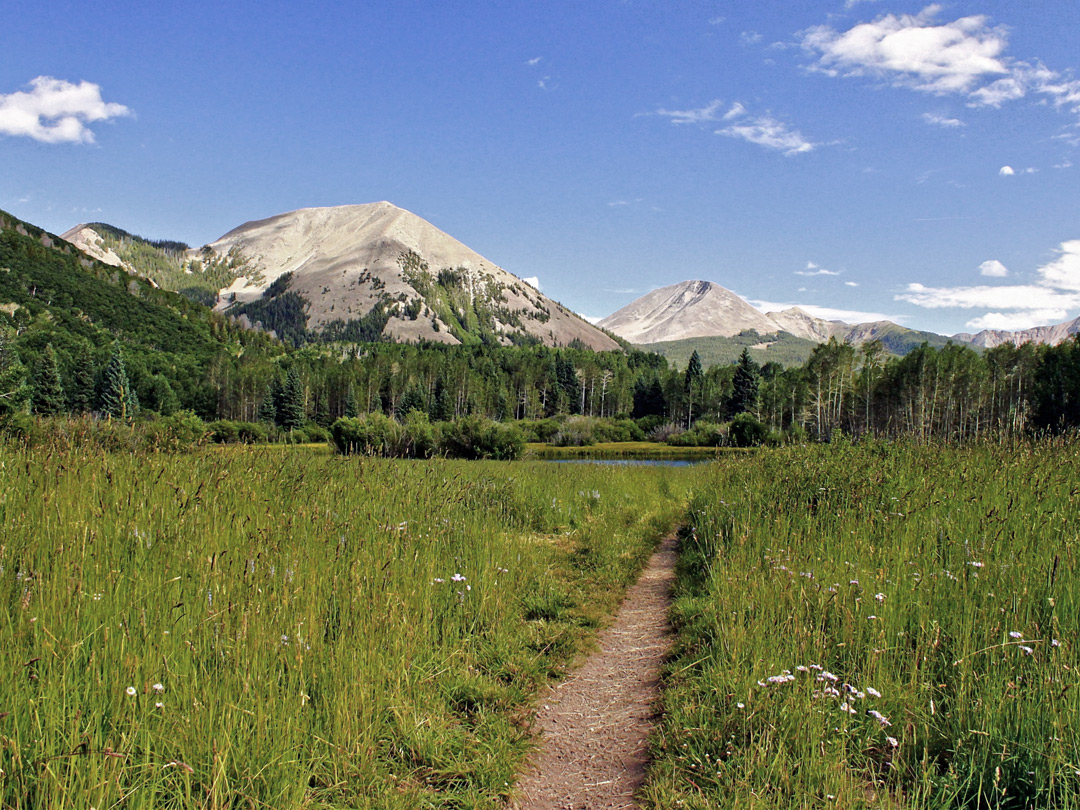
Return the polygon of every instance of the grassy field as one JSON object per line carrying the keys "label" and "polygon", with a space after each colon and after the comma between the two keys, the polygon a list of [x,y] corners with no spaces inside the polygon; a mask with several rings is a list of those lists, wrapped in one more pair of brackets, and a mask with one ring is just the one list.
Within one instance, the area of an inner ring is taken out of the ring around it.
{"label": "grassy field", "polygon": [[598,624],[602,624],[662,533],[681,517],[696,470],[611,468],[524,463],[402,462],[343,458],[318,452],[231,448],[188,455],[109,455],[93,451],[0,450],[0,680],[0,806],[6,808],[349,808],[499,807],[528,748],[528,710],[540,683],[563,670]]}
{"label": "grassy field", "polygon": [[1080,445],[957,448],[872,445],[781,449],[711,464],[688,513],[681,546],[678,598],[673,612],[679,639],[667,673],[663,722],[654,739],[655,763],[647,793],[650,808],[1080,808],[1080,585],[1077,554],[1080,549]]}
{"label": "grassy field", "polygon": [[584,459],[617,460],[709,460],[725,453],[745,453],[750,451],[733,448],[699,447],[678,447],[652,442],[643,441],[637,442],[603,442],[585,446],[559,446],[541,443],[531,443],[527,445],[526,457],[534,459],[559,460]]}

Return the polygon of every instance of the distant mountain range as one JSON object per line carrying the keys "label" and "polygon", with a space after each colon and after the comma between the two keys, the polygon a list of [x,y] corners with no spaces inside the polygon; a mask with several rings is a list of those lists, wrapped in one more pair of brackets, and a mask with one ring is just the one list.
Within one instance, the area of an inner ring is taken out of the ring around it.
{"label": "distant mountain range", "polygon": [[[1009,342],[1016,343],[1030,342],[1055,344],[1080,331],[1080,318],[1066,323],[1016,332],[984,331],[977,334],[959,334],[950,337],[906,328],[889,321],[853,324],[816,318],[796,307],[777,312],[762,313],[736,294],[713,282],[696,280],[683,282],[654,290],[598,322],[599,326],[634,344],[651,347],[676,358],[689,353],[691,344],[700,341],[719,357],[724,355],[724,344],[717,339],[747,335],[760,338],[755,347],[764,350],[782,333],[810,342],[808,346],[833,338],[856,345],[879,339],[891,353],[902,354],[925,342],[933,346],[942,346],[950,341],[988,348]],[[786,345],[789,357],[798,357],[807,351],[788,341]]]}
{"label": "distant mountain range", "polygon": [[298,345],[311,337],[369,340],[385,337],[405,341],[427,340],[448,343],[543,343],[550,346],[581,345],[597,350],[619,349],[618,341],[418,216],[384,201],[372,204],[303,209],[244,224],[196,251],[179,242],[152,242],[104,224],[78,225],[63,236],[89,255],[205,301],[208,286],[214,286],[216,308]]}

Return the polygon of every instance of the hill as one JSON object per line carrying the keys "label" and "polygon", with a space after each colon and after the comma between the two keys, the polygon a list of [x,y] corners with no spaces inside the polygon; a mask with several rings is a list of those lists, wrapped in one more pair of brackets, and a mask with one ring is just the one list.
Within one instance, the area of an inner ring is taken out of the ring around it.
{"label": "hill", "polygon": [[783,332],[761,335],[751,329],[736,335],[727,337],[719,336],[691,338],[639,345],[635,347],[663,355],[676,368],[685,369],[693,352],[697,351],[704,366],[727,365],[737,361],[744,348],[748,349],[752,358],[761,365],[774,361],[787,368],[802,365],[810,356],[817,342]]}
{"label": "hill", "polygon": [[0,210],[0,322],[16,331],[16,347],[29,366],[49,342],[54,346],[65,368],[72,366],[74,357],[86,347],[96,356],[99,367],[114,343],[121,343],[133,384],[142,392],[153,391],[164,380],[183,406],[212,412],[216,407],[217,391],[207,376],[216,358],[236,357],[253,349],[281,352],[267,336],[237,328],[221,315],[178,294],[158,288],[151,281],[128,273],[124,268],[90,258],[60,238]]}
{"label": "hill", "polygon": [[186,243],[173,240],[153,240],[134,235],[118,227],[104,223],[78,224],[60,237],[104,264],[123,268],[130,273],[147,278],[156,286],[179,293],[190,299],[211,307],[217,303],[219,290],[232,283],[243,269],[243,260],[234,253],[221,256],[206,250],[193,251]]}

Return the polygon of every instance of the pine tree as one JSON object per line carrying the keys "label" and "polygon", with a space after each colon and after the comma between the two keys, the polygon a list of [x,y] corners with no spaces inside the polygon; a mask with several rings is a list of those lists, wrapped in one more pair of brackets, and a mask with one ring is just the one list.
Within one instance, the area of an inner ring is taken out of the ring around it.
{"label": "pine tree", "polygon": [[263,398],[259,405],[257,413],[257,421],[272,424],[276,424],[277,418],[277,412],[276,399],[273,385],[268,385]]}
{"label": "pine tree", "polygon": [[32,390],[27,381],[26,369],[11,345],[9,330],[0,329],[0,420],[13,414],[24,411],[30,400]]}
{"label": "pine tree", "polygon": [[66,409],[66,401],[60,373],[59,365],[55,351],[50,342],[45,348],[35,367],[33,385],[33,409],[35,413],[48,416],[64,413]]}
{"label": "pine tree", "polygon": [[128,378],[119,346],[116,346],[102,376],[99,404],[101,411],[110,417],[126,421],[133,418],[138,408],[137,398]]}
{"label": "pine tree", "polygon": [[295,366],[289,370],[282,390],[277,414],[279,423],[282,428],[289,431],[301,428],[306,420],[304,401],[304,387],[297,369]]}
{"label": "pine tree", "polygon": [[694,400],[701,392],[704,379],[703,369],[699,354],[695,348],[690,357],[684,379],[684,389],[687,399],[687,429],[691,427],[693,423]]}
{"label": "pine tree", "polygon": [[757,406],[760,382],[760,367],[749,354],[748,349],[744,348],[736,367],[732,382],[733,390],[728,400],[727,407],[729,415],[733,416],[753,410]]}
{"label": "pine tree", "polygon": [[81,342],[76,352],[70,384],[67,390],[69,409],[75,413],[85,413],[90,411],[94,405],[95,393],[95,370],[91,346],[88,342]]}
{"label": "pine tree", "polygon": [[348,386],[344,407],[344,416],[350,418],[355,418],[359,416],[359,407],[356,396],[354,385],[350,382]]}

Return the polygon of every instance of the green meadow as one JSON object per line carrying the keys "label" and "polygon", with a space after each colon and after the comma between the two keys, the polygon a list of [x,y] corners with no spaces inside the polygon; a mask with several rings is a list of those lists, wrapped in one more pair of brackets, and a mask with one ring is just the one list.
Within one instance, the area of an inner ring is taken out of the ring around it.
{"label": "green meadow", "polygon": [[870,442],[722,454],[709,464],[678,468],[511,462],[407,461],[335,456],[322,448],[215,448],[189,453],[111,453],[85,448],[0,448],[0,768],[0,808],[502,808],[531,745],[530,720],[538,690],[585,653],[664,532],[681,524],[673,649],[666,669],[644,805],[657,808],[1080,808],[1079,657],[1080,445],[1068,442],[958,447]]}
{"label": "green meadow", "polygon": [[1080,806],[1080,665],[1078,553],[1080,549],[1080,446],[1068,443],[958,447],[872,444],[776,450],[741,459],[722,458],[708,469],[688,510],[682,536],[678,595],[672,616],[679,635],[666,676],[663,719],[654,740],[649,806],[660,808],[1064,808]]}
{"label": "green meadow", "polygon": [[614,607],[660,537],[679,519],[692,471],[519,463],[405,462],[263,448],[170,455],[7,449],[0,452],[0,588],[0,806],[7,808],[133,808],[454,807],[499,806],[529,745],[530,706],[540,684],[563,671]]}

